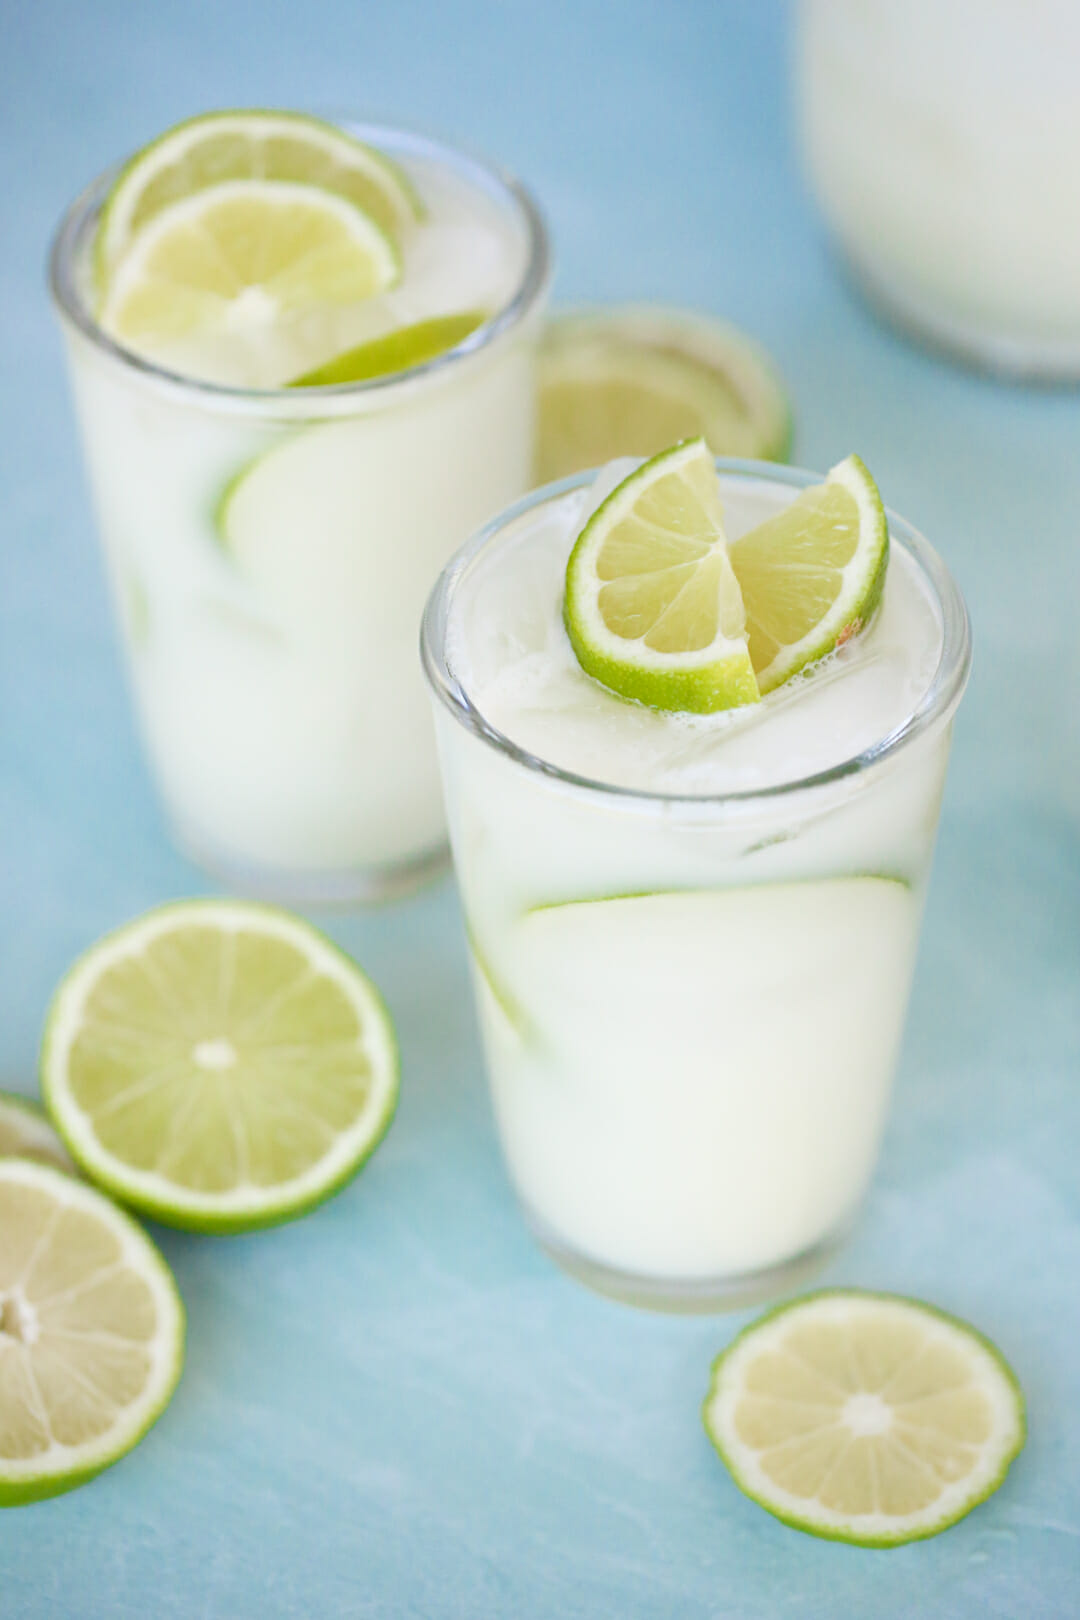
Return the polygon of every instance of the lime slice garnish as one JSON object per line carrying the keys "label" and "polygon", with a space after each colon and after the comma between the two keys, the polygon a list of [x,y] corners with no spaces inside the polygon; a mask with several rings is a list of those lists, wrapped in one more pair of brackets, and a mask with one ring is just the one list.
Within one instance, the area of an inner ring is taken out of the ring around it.
{"label": "lime slice garnish", "polygon": [[829,472],[825,483],[804,489],[786,509],[731,543],[729,557],[743,593],[751,659],[762,696],[811,663],[822,658],[866,626],[880,601],[887,570],[889,545],[887,521],[877,486],[861,460],[853,454]]}
{"label": "lime slice garnish", "polygon": [[320,187],[358,205],[391,237],[423,214],[419,199],[407,175],[389,158],[334,126],[303,115],[263,111],[235,111],[206,114],[177,125],[135,155],[121,171],[107,198],[96,240],[97,265],[102,286],[127,251],[136,233],[165,208],[223,181],[253,179],[291,182]]}
{"label": "lime slice garnish", "polygon": [[11,1157],[33,1160],[70,1173],[76,1172],[74,1164],[42,1109],[28,1099],[9,1092],[0,1092],[0,1159]]}
{"label": "lime slice garnish", "polygon": [[576,657],[587,672],[617,694],[658,709],[709,712],[757,701],[758,691],[747,646],[744,607],[724,538],[718,481],[712,457],[700,438],[661,453],[627,477],[589,519],[576,542],[567,565],[564,620]]}
{"label": "lime slice garnish", "polygon": [[296,378],[289,386],[306,387],[338,385],[363,381],[403,371],[422,364],[457,346],[482,325],[488,317],[482,310],[456,314],[441,315],[408,325],[361,344]]}
{"label": "lime slice garnish", "polygon": [[687,313],[631,306],[555,318],[548,326],[540,352],[537,483],[543,483],[603,464],[620,456],[650,457],[677,441],[702,436],[716,455],[786,460],[791,442],[791,413],[782,384],[766,355],[736,328]]}
{"label": "lime slice garnish", "polygon": [[184,1312],[170,1272],[155,1246],[130,1217],[86,1184],[43,1165],[12,1159],[0,1161],[0,1507],[51,1497],[85,1482],[130,1451],[162,1413],[178,1382],[183,1360]]}
{"label": "lime slice garnish", "polygon": [[292,1218],[326,1198],[354,1175],[388,1129],[398,1098],[398,1063],[393,1028],[380,996],[365,975],[314,927],[272,908],[235,902],[197,901],[159,908],[98,943],[78,961],[60,986],[50,1010],[42,1058],[42,1081],[47,1107],[78,1164],[119,1198],[166,1223],[199,1230],[240,1231]]}
{"label": "lime slice garnish", "polygon": [[[255,354],[278,327],[307,312],[351,305],[385,291],[399,280],[402,265],[395,245],[373,219],[350,202],[313,187],[278,181],[231,181],[205,189],[157,214],[137,237],[112,277],[101,317],[103,327],[122,342],[152,355],[166,355],[185,344],[188,371],[213,375],[215,349],[244,342]],[[265,385],[267,380],[253,372],[228,378],[240,384]]]}
{"label": "lime slice garnish", "polygon": [[740,1489],[785,1523],[816,1535],[868,1546],[892,1546],[933,1535],[959,1520],[1000,1485],[1026,1437],[1023,1398],[1015,1376],[997,1349],[972,1327],[925,1304],[894,1296],[842,1290],[815,1294],[779,1307],[744,1330],[715,1362],[703,1416],[708,1434]]}

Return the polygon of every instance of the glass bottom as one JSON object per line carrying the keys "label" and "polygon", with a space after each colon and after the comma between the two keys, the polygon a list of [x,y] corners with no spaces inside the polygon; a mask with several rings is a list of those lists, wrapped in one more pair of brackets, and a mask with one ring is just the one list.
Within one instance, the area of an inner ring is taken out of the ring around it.
{"label": "glass bottom", "polygon": [[773,1299],[798,1289],[825,1266],[847,1238],[850,1222],[794,1257],[756,1271],[721,1277],[695,1278],[665,1278],[631,1273],[600,1263],[567,1246],[546,1224],[525,1207],[526,1222],[543,1250],[566,1274],[603,1296],[643,1309],[676,1314],[710,1314],[738,1310]]}
{"label": "glass bottom", "polygon": [[404,898],[442,875],[450,866],[450,850],[446,842],[407,860],[377,867],[354,867],[337,870],[290,870],[239,861],[215,849],[182,828],[174,828],[174,839],[182,853],[230,892],[253,899],[301,907],[350,907],[376,904]]}
{"label": "glass bottom", "polygon": [[1040,339],[968,323],[942,311],[897,281],[889,272],[845,248],[844,261],[859,291],[876,312],[898,331],[939,355],[958,360],[978,370],[1005,379],[1054,385],[1080,382],[1080,338]]}

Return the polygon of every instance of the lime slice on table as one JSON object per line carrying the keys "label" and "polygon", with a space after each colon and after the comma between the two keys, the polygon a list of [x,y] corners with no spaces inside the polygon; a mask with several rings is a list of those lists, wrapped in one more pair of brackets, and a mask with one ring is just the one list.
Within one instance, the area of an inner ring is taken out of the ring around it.
{"label": "lime slice on table", "polygon": [[745,604],[750,653],[761,694],[765,695],[807,665],[825,656],[866,626],[880,601],[887,571],[889,544],[886,516],[876,485],[859,457],[852,455],[831,470],[824,483],[804,489],[785,510],[730,543],[729,554]]}
{"label": "lime slice on table", "polygon": [[489,318],[482,310],[469,312],[436,316],[397,329],[361,344],[296,378],[288,386],[296,388],[347,384],[376,378],[407,370],[435,358],[460,344]]}
{"label": "lime slice on table", "polygon": [[[274,386],[279,379],[256,372],[259,348],[267,349],[276,329],[305,314],[353,305],[389,289],[400,277],[402,260],[394,243],[371,217],[350,202],[313,187],[278,181],[231,181],[203,190],[161,212],[142,230],[112,276],[101,315],[102,326],[122,342],[155,356],[184,352],[186,370],[215,379],[217,351],[228,354],[228,366],[236,370],[236,346],[243,343],[251,374],[227,377],[241,385]],[[280,358],[272,351],[265,365],[281,365]]]}
{"label": "lime slice on table", "polygon": [[684,312],[630,306],[554,318],[544,334],[539,359],[539,416],[536,475],[540,484],[626,456],[650,457],[677,441],[702,436],[716,455],[786,460],[791,443],[791,413],[785,390],[767,356],[736,328]]}
{"label": "lime slice on table", "polygon": [[614,490],[583,527],[567,563],[564,620],[576,657],[587,672],[617,694],[658,709],[710,712],[756,701],[759,694],[747,646],[744,607],[724,538],[718,481],[712,456],[700,438],[669,449],[637,469]]}
{"label": "lime slice on table", "polygon": [[130,1217],[84,1183],[42,1165],[11,1159],[0,1162],[0,1506],[12,1506],[59,1494],[85,1482],[128,1452],[160,1416],[177,1385],[183,1361],[184,1311],[170,1272],[155,1246]]}
{"label": "lime slice on table", "polygon": [[330,1196],[355,1174],[390,1126],[398,1095],[398,1060],[392,1024],[378,993],[363,973],[312,926],[272,908],[229,901],[194,901],[158,908],[99,942],[76,963],[59,988],[50,1009],[42,1057],[42,1085],[48,1108],[75,1160],[98,1182],[124,1201],[167,1224],[205,1231],[243,1231],[293,1218]]}
{"label": "lime slice on table", "polygon": [[288,181],[321,188],[356,204],[392,238],[422,215],[422,205],[406,173],[388,157],[330,124],[298,114],[254,110],[210,113],[180,123],[136,154],[121,171],[106,200],[95,243],[99,281],[103,287],[141,229],[165,209],[199,191],[229,180]]}
{"label": "lime slice on table", "polygon": [[968,1325],[920,1302],[893,1296],[842,1290],[811,1295],[779,1307],[745,1329],[716,1360],[703,1415],[708,1434],[740,1489],[785,1523],[816,1535],[868,1546],[892,1546],[933,1535],[959,1520],[999,1486],[1026,1437],[1023,1398],[1014,1374],[994,1346]]}
{"label": "lime slice on table", "polygon": [[27,1098],[8,1092],[0,1092],[0,1159],[11,1157],[37,1161],[70,1173],[75,1171],[75,1166],[43,1110]]}

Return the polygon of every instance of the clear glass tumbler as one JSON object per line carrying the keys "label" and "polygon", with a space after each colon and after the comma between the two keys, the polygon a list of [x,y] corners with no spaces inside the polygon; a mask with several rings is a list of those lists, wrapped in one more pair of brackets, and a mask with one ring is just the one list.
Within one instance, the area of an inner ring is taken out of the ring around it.
{"label": "clear glass tumbler", "polygon": [[529,487],[534,434],[536,339],[551,276],[547,236],[536,206],[517,181],[452,147],[399,129],[350,124],[350,129],[415,173],[440,171],[491,199],[520,249],[521,277],[509,302],[455,348],[413,369],[359,383],[306,389],[250,390],[196,381],[153,364],[113,342],[96,321],[89,289],[89,248],[112,175],[101,176],[75,203],[59,227],[51,257],[51,287],[64,333],[82,438],[145,744],[176,839],[189,854],[235,888],[275,898],[314,902],[377,899],[413,886],[445,859],[445,828],[429,709],[416,653],[416,628],[431,581],[452,551],[482,522]]}
{"label": "clear glass tumbler", "polygon": [[1080,378],[1080,199],[1075,156],[1080,140],[1080,5],[1068,0],[802,0],[796,60],[796,87],[805,162],[818,202],[856,276],[872,301],[905,328],[977,364],[1006,373],[1054,379]]}
{"label": "clear glass tumbler", "polygon": [[[421,635],[425,668],[432,689],[449,818],[489,1077],[504,1153],[526,1218],[542,1244],[564,1268],[604,1292],[641,1304],[686,1311],[736,1305],[786,1288],[830,1252],[853,1218],[875,1165],[903,1028],[956,708],[968,677],[971,638],[962,597],[934,550],[901,519],[890,517],[894,564],[903,552],[935,621],[936,671],[913,713],[866,751],[816,775],[722,797],[676,796],[633,790],[565,772],[524,751],[480,714],[453,665],[474,569],[515,568],[515,548],[528,527],[591,474],[537,491],[489,526],[447,566],[429,602]],[[722,485],[748,479],[786,499],[814,479],[793,469],[720,461]]]}

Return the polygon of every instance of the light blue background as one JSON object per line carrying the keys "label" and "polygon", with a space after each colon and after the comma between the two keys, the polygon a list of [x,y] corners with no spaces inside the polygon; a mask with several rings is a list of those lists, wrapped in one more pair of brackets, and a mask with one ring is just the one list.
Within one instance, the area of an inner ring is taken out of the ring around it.
{"label": "light blue background", "polygon": [[529,1243],[504,1182],[488,1117],[452,882],[394,908],[330,922],[384,989],[401,1029],[405,1088],[391,1137],[354,1187],[301,1224],[247,1240],[161,1236],[190,1309],[189,1365],[171,1410],[134,1456],[76,1495],[0,1517],[0,1613],[23,1620],[277,1620],[281,1617],[739,1617],[1061,1617],[1080,1609],[1080,992],[1080,654],[1080,395],[1021,391],[966,375],[909,348],[871,321],[827,257],[794,163],[786,92],[788,11],[770,0],[546,0],[297,4],[295,0],[0,0],[0,728],[0,1084],[32,1092],[39,1030],[50,989],[73,956],[101,932],[156,902],[208,886],[168,846],[132,731],[41,270],[47,238],[63,206],[91,175],[174,120],[204,107],[253,103],[353,109],[414,121],[486,148],[531,180],[553,223],[563,299],[654,296],[696,304],[744,323],[775,352],[798,404],[798,459],[819,468],[858,448],[893,504],[926,530],[961,578],[976,626],[976,673],[962,714],[899,1090],[879,1175],[857,1234],[826,1280],[916,1293],[973,1319],[1005,1348],[1030,1397],[1030,1443],[1001,1493],[942,1539],[883,1554],[818,1543],[781,1527],[739,1495],[711,1454],[697,1419],[710,1361],[744,1319],[666,1320],[611,1305],[564,1281]]}

